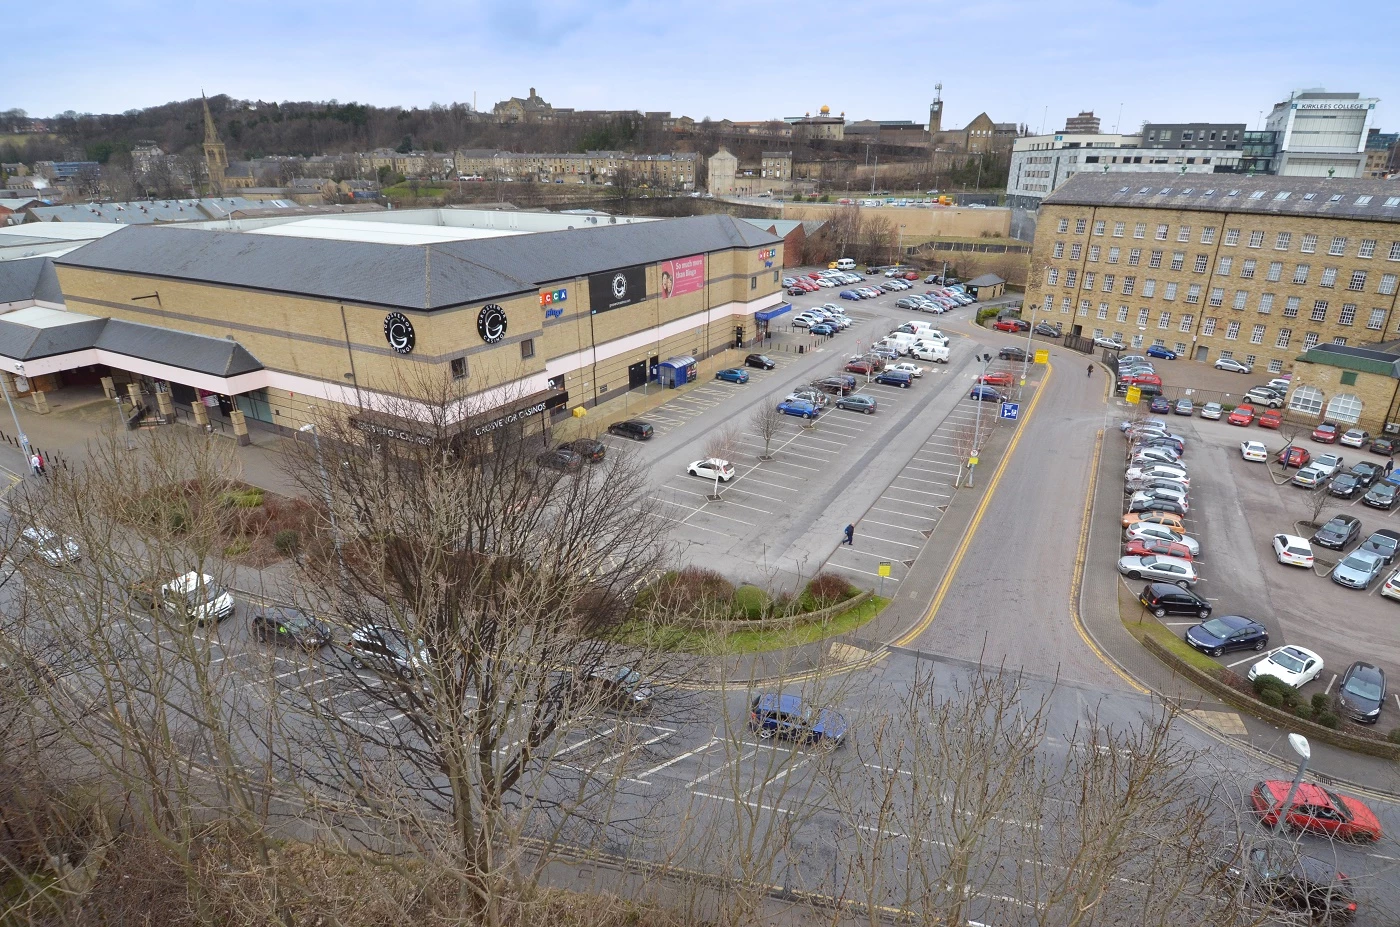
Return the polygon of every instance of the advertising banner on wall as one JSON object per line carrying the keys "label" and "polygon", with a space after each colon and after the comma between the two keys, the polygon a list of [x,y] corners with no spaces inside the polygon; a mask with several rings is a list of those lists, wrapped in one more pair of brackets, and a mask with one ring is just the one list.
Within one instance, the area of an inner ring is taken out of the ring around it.
{"label": "advertising banner on wall", "polygon": [[645,267],[639,265],[605,273],[590,275],[589,283],[590,315],[624,307],[646,299],[646,286]]}
{"label": "advertising banner on wall", "polygon": [[699,291],[703,288],[705,280],[705,255],[698,255],[662,262],[660,282],[661,298],[667,299],[673,296],[680,296]]}

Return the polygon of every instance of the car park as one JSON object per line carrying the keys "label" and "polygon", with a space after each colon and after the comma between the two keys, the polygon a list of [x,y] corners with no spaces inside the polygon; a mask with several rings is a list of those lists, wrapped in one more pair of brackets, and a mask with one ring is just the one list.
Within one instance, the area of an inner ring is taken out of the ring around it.
{"label": "car park", "polygon": [[1200,555],[1200,545],[1197,540],[1166,525],[1143,522],[1138,522],[1128,527],[1124,535],[1128,541],[1143,540],[1152,540],[1167,541],[1184,547],[1193,559]]}
{"label": "car park", "polygon": [[1257,422],[1258,427],[1269,429],[1279,429],[1282,424],[1282,412],[1278,409],[1268,409],[1259,415]]}
{"label": "car park", "polygon": [[1298,536],[1283,534],[1273,536],[1272,546],[1277,560],[1280,564],[1296,566],[1312,569],[1315,559],[1309,542],[1305,539]]}
{"label": "car park", "polygon": [[1243,404],[1236,407],[1228,416],[1227,423],[1233,425],[1246,427],[1252,424],[1255,414],[1255,410],[1252,405]]}
{"label": "car park", "polygon": [[877,399],[863,394],[854,394],[847,396],[842,396],[836,400],[835,407],[839,409],[874,414],[877,408]]}
{"label": "car park", "polygon": [[1305,448],[1293,446],[1281,449],[1275,459],[1285,468],[1289,467],[1304,468],[1308,466],[1311,461],[1311,453]]}
{"label": "car park", "polygon": [[1148,347],[1145,352],[1147,356],[1161,359],[1174,360],[1178,358],[1177,353],[1163,346],[1154,344]]}
{"label": "car park", "polygon": [[159,601],[166,614],[184,620],[192,621],[198,625],[222,621],[233,614],[235,605],[232,596],[208,574],[191,571],[177,577],[161,587]]}
{"label": "car park", "polygon": [[848,728],[845,718],[830,708],[816,708],[795,695],[767,693],[755,696],[750,705],[749,714],[749,727],[763,739],[785,739],[807,744],[827,744],[837,747],[844,741]]}
{"label": "car park", "polygon": [[1216,402],[1206,402],[1203,406],[1200,414],[1202,418],[1217,420],[1222,416],[1223,408],[1221,404]]}
{"label": "car park", "polygon": [[735,477],[737,471],[729,461],[718,458],[707,458],[690,463],[687,467],[687,474],[694,476],[712,480],[716,479],[726,483]]}
{"label": "car park", "polygon": [[[1372,810],[1358,799],[1336,793],[1317,784],[1302,782],[1294,789],[1290,780],[1265,780],[1257,783],[1251,792],[1251,801],[1263,824],[1274,827],[1281,818],[1291,828],[1343,840],[1360,840],[1377,841],[1382,837],[1381,825]],[[1282,807],[1291,792],[1293,796],[1291,808]]]}
{"label": "car park", "polygon": [[1003,401],[1003,395],[996,389],[992,387],[984,385],[974,385],[969,393],[969,398],[980,401],[993,402],[999,403]]}
{"label": "car park", "polygon": [[1383,482],[1372,485],[1362,497],[1362,503],[1367,506],[1387,511],[1391,510],[1396,502],[1397,494],[1400,490],[1395,485]]}
{"label": "car park", "polygon": [[1366,590],[1379,576],[1385,567],[1385,560],[1375,553],[1358,548],[1350,553],[1334,566],[1329,577],[1336,583],[1350,588]]}
{"label": "car park", "polygon": [[536,457],[537,466],[562,472],[573,472],[582,467],[584,460],[582,456],[568,446],[559,446],[545,451]]}
{"label": "car park", "polygon": [[1385,565],[1389,565],[1395,561],[1400,551],[1400,532],[1390,529],[1381,529],[1374,532],[1359,546],[1359,550],[1374,554],[1382,559]]}
{"label": "car park", "polygon": [[1306,488],[1314,489],[1326,482],[1327,478],[1326,472],[1320,468],[1311,465],[1300,468],[1294,475],[1291,482],[1295,485]]}
{"label": "car park", "polygon": [[1311,438],[1314,442],[1327,444],[1336,443],[1339,437],[1339,428],[1336,424],[1328,422],[1323,422],[1314,429],[1311,434]]}
{"label": "car park", "polygon": [[260,642],[294,646],[312,652],[332,643],[333,637],[331,629],[327,624],[297,608],[289,606],[274,605],[255,609],[250,620],[251,632]]}
{"label": "car park", "polygon": [[35,557],[48,566],[56,567],[76,562],[81,559],[80,547],[73,538],[60,535],[44,526],[32,525],[24,528],[19,534],[17,546],[29,555]]}
{"label": "car park", "polygon": [[783,414],[810,420],[818,417],[821,409],[814,403],[803,400],[785,400],[777,405],[777,411]]}
{"label": "car park", "polygon": [[1268,463],[1268,453],[1267,448],[1262,442],[1254,441],[1246,441],[1241,443],[1240,448],[1242,458],[1247,461],[1262,462]]}
{"label": "car park", "polygon": [[608,426],[607,432],[613,435],[639,441],[650,440],[654,434],[653,426],[646,422],[639,420],[625,420]]}
{"label": "car park", "polygon": [[723,381],[742,384],[748,382],[749,376],[747,372],[740,368],[727,368],[716,371],[714,379]]}
{"label": "car park", "polygon": [[1349,499],[1356,495],[1362,488],[1357,478],[1348,472],[1334,476],[1326,488],[1329,494],[1335,497]]}
{"label": "car park", "polygon": [[1341,679],[1338,689],[1338,705],[1344,715],[1355,721],[1365,724],[1373,724],[1377,722],[1386,697],[1386,676],[1382,668],[1363,661],[1357,661],[1352,663]]}
{"label": "car park", "polygon": [[775,368],[776,364],[772,359],[763,354],[748,354],[745,358],[744,362],[745,366],[765,370],[771,370]]}
{"label": "car park", "polygon": [[1220,656],[1227,652],[1239,650],[1262,651],[1268,646],[1269,633],[1263,625],[1244,616],[1225,615],[1208,619],[1187,629],[1184,635],[1185,643],[1212,656]]}
{"label": "car park", "polygon": [[1283,397],[1278,393],[1269,387],[1257,386],[1247,391],[1243,398],[1252,404],[1264,406],[1268,408],[1281,408],[1283,404]]}
{"label": "car park", "polygon": [[1311,539],[1313,543],[1317,543],[1334,550],[1341,550],[1359,537],[1361,530],[1361,523],[1356,517],[1344,514],[1334,515],[1330,520],[1317,530]]}
{"label": "car park", "polygon": [[892,366],[882,371],[874,377],[874,382],[882,384],[895,386],[908,389],[912,384],[913,377],[906,372],[897,370]]}
{"label": "car park", "polygon": [[1245,896],[1258,902],[1267,910],[1288,917],[1298,915],[1313,923],[1344,924],[1355,917],[1357,906],[1348,877],[1323,860],[1299,854],[1292,847],[1264,845],[1252,846],[1245,845],[1217,855],[1215,868],[1224,887],[1236,897]]}
{"label": "car park", "polygon": [[1343,445],[1358,448],[1363,448],[1370,444],[1371,438],[1370,433],[1358,428],[1354,428],[1348,430],[1341,435],[1338,442]]}
{"label": "car park", "polygon": [[1229,358],[1221,358],[1214,363],[1215,369],[1248,374],[1252,372],[1252,366],[1240,362]]}
{"label": "car park", "polygon": [[1192,400],[1186,398],[1178,400],[1173,407],[1173,413],[1178,415],[1191,416],[1194,412],[1194,406]]}

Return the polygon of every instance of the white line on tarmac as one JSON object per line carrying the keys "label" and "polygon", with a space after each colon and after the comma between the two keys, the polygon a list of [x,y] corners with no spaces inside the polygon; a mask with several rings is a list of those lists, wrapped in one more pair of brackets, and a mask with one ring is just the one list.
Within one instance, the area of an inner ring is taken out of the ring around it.
{"label": "white line on tarmac", "polygon": [[896,502],[907,505],[914,505],[927,508],[941,509],[943,506],[935,504],[915,501],[894,497],[888,498],[882,494],[881,499]]}
{"label": "white line on tarmac", "polygon": [[[865,575],[878,577],[878,573],[873,572],[845,564],[837,563],[833,561],[828,561],[833,564],[839,569],[858,573]],[[894,583],[898,583],[900,580],[892,576],[882,578]]]}
{"label": "white line on tarmac", "polygon": [[742,755],[736,760],[727,761],[722,765],[698,778],[690,781],[686,785],[687,788],[691,788],[702,783],[724,771],[732,765],[740,764],[756,755],[758,749],[753,749]]}
{"label": "white line on tarmac", "polygon": [[574,744],[557,751],[554,755],[556,758],[581,748],[592,742],[600,739],[609,736],[617,730],[616,723],[608,725],[607,729]]}
{"label": "white line on tarmac", "polygon": [[867,518],[860,520],[860,525],[871,524],[878,525],[882,527],[887,527],[900,530],[904,530],[912,532],[918,532],[924,529],[921,529],[899,525],[895,525],[877,521]]}
{"label": "white line on tarmac", "polygon": [[[950,494],[917,489],[908,487],[896,486],[892,483],[890,488],[897,488],[903,491],[915,492],[922,495],[939,497],[940,498],[951,498]],[[894,479],[906,479],[908,478],[898,476]]]}
{"label": "white line on tarmac", "polygon": [[892,544],[917,550],[921,549],[923,545],[894,541],[868,532],[863,535],[864,539],[875,542]]}
{"label": "white line on tarmac", "polygon": [[630,746],[629,748],[607,757],[600,761],[599,765],[605,765],[616,761],[621,758],[638,749],[658,743],[671,737],[674,732],[666,732],[652,738]]}
{"label": "white line on tarmac", "polygon": [[1338,677],[1339,676],[1334,672],[1323,690],[1323,694],[1328,694],[1333,684],[1337,681]]}

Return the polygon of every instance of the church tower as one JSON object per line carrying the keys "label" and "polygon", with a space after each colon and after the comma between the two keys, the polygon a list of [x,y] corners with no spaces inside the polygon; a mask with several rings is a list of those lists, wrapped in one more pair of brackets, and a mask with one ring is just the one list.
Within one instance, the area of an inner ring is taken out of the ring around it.
{"label": "church tower", "polygon": [[216,196],[222,195],[225,183],[226,168],[228,164],[225,146],[219,138],[207,101],[202,91],[203,111],[205,134],[203,144],[206,172],[211,193]]}
{"label": "church tower", "polygon": [[935,98],[930,105],[929,116],[929,131],[931,138],[942,131],[941,125],[943,104],[941,97],[941,82],[935,85]]}

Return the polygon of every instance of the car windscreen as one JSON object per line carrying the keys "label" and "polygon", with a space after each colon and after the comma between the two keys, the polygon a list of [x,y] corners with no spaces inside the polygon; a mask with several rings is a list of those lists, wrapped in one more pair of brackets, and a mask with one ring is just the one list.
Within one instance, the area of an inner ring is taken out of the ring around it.
{"label": "car windscreen", "polygon": [[1382,698],[1382,690],[1378,680],[1354,674],[1343,687],[1343,691],[1362,699],[1378,703]]}
{"label": "car windscreen", "polygon": [[1273,662],[1287,670],[1294,673],[1301,672],[1304,667],[1304,662],[1300,659],[1287,651],[1280,651],[1271,657]]}
{"label": "car windscreen", "polygon": [[1213,619],[1202,623],[1201,628],[1213,637],[1224,639],[1230,637],[1235,629],[1221,619]]}

